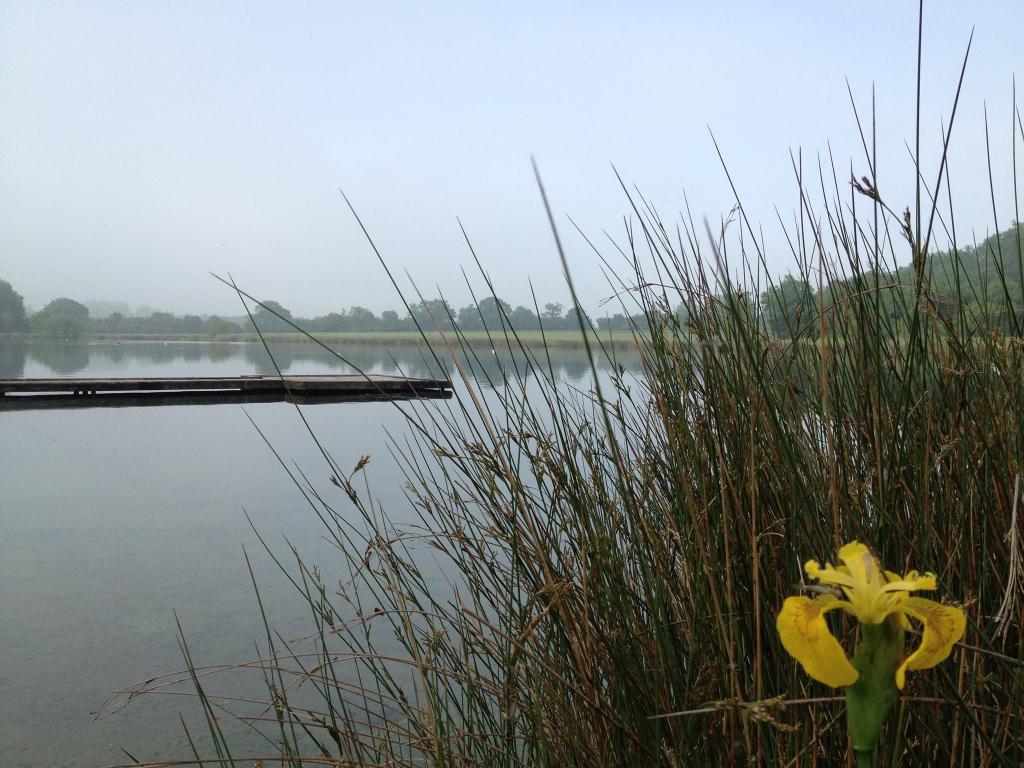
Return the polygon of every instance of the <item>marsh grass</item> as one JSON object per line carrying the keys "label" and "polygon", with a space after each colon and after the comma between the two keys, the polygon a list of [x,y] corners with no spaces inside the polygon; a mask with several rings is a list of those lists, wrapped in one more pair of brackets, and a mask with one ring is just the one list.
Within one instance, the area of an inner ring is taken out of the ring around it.
{"label": "marsh grass", "polygon": [[[234,751],[222,723],[235,718],[265,735],[262,764],[349,766],[844,765],[848,746],[839,693],[810,681],[779,645],[773,619],[784,598],[803,588],[802,561],[831,558],[841,542],[862,539],[893,569],[935,570],[942,595],[963,603],[970,619],[967,634],[944,665],[912,675],[882,741],[881,765],[1021,765],[1024,760],[1024,579],[1019,502],[1024,429],[1024,354],[1021,337],[977,303],[939,312],[930,287],[929,255],[940,241],[958,254],[953,200],[943,155],[929,185],[914,158],[922,201],[890,202],[877,192],[873,116],[863,129],[865,178],[848,183],[829,160],[810,173],[793,157],[800,204],[793,227],[785,228],[794,265],[816,291],[813,311],[781,338],[768,331],[755,298],[764,288],[766,259],[740,203],[715,232],[684,214],[666,222],[642,196],[622,186],[632,213],[624,236],[600,255],[624,314],[643,313],[645,326],[634,330],[643,370],[635,376],[615,364],[616,350],[588,336],[588,354],[612,368],[583,392],[559,382],[545,345],[528,344],[510,325],[488,329],[493,355],[455,330],[436,336],[429,352],[458,373],[454,400],[403,406],[409,433],[393,440],[417,524],[396,526],[361,477],[366,463],[339,468],[324,446],[329,491],[281,461],[338,550],[324,572],[295,552],[271,553],[309,610],[310,634],[302,641],[285,640],[267,623],[256,659],[228,668],[195,666],[182,632],[188,675],[150,681],[134,693],[192,689],[204,713],[202,747],[192,726],[192,765],[252,765],[257,754]],[[229,669],[258,675],[267,695],[244,702],[212,690],[218,674]],[[913,264],[913,284],[893,284],[896,266]],[[835,630],[851,648],[855,626],[836,616]],[[1013,148],[1024,134],[1015,106]],[[1006,298],[1014,329],[1023,320]]]}

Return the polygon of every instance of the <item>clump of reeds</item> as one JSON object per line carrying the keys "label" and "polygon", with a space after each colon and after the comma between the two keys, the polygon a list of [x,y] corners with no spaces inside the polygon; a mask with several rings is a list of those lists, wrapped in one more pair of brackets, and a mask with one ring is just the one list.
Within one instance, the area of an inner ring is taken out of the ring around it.
{"label": "clump of reeds", "polygon": [[[614,375],[595,375],[589,392],[565,387],[543,349],[520,343],[511,325],[490,329],[501,366],[454,330],[431,352],[456,371],[457,398],[405,408],[411,437],[396,444],[419,526],[394,526],[357,480],[364,463],[350,470],[329,464],[338,500],[293,477],[337,545],[344,579],[336,584],[299,556],[286,570],[310,610],[312,640],[288,643],[268,629],[259,659],[244,665],[265,677],[267,697],[248,708],[208,692],[207,670],[189,669],[208,724],[206,765],[241,764],[220,726],[229,710],[265,734],[266,765],[749,765],[842,765],[848,752],[839,694],[809,681],[780,647],[773,622],[783,599],[802,583],[801,564],[854,538],[871,543],[885,562],[925,565],[936,572],[946,594],[962,595],[970,624],[950,663],[912,677],[881,747],[884,765],[1021,765],[1024,760],[1024,581],[1019,500],[1024,442],[1024,358],[1014,295],[997,319],[973,302],[939,307],[931,289],[930,257],[941,234],[955,260],[959,254],[944,155],[931,186],[919,175],[923,199],[904,214],[877,190],[870,132],[865,143],[864,178],[848,184],[821,170],[812,184],[796,166],[801,204],[790,240],[799,277],[815,288],[784,334],[770,328],[759,300],[763,255],[741,207],[717,232],[702,231],[687,214],[671,225],[628,190],[633,215],[625,239],[605,262],[627,315],[643,313],[633,333],[643,363],[640,375],[615,366],[615,350],[591,341],[590,355],[610,361]],[[897,284],[896,266],[911,263],[915,279]]]}

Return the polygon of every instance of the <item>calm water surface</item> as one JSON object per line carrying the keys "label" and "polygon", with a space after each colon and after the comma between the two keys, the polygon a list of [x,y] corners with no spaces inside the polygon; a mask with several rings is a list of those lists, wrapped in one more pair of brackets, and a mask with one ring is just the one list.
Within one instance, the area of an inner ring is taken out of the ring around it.
{"label": "calm water surface", "polygon": [[[314,482],[327,486],[328,469],[291,404],[220,405],[0,412],[0,766],[7,768],[108,765],[128,761],[122,749],[144,760],[188,756],[176,713],[194,714],[193,702],[175,697],[147,697],[96,717],[92,716],[115,689],[183,667],[175,637],[177,612],[197,665],[251,659],[255,642],[265,636],[242,551],[249,550],[264,604],[274,625],[287,637],[289,627],[305,627],[306,612],[294,592],[266,556],[245,519],[246,511],[265,538],[283,549],[285,536],[311,560],[326,564],[338,557],[322,539],[322,527],[247,419],[246,410],[284,458],[301,466]],[[55,376],[143,376],[236,375],[275,372],[265,351],[255,343],[127,343],[65,344],[0,342],[0,378]],[[353,467],[363,454],[373,457],[367,472],[377,499],[397,522],[412,516],[385,432],[401,437],[407,429],[399,411],[389,402],[303,406],[306,418],[342,467]],[[414,348],[345,348],[344,355],[365,372],[434,375]],[[295,373],[350,373],[354,370],[311,344],[292,344],[273,348],[282,370]],[[575,387],[590,381],[583,354],[560,351],[555,374]]]}

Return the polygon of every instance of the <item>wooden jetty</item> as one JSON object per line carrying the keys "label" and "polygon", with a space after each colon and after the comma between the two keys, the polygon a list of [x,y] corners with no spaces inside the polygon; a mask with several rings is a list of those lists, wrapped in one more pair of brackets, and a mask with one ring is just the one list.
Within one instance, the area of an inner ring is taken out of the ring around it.
{"label": "wooden jetty", "polygon": [[234,402],[264,402],[287,401],[302,404],[444,398],[451,397],[452,386],[449,380],[379,375],[293,375],[278,376],[252,375],[235,377],[117,378],[34,378],[0,379],[0,410],[14,410],[48,408],[76,408],[105,406],[192,405]]}

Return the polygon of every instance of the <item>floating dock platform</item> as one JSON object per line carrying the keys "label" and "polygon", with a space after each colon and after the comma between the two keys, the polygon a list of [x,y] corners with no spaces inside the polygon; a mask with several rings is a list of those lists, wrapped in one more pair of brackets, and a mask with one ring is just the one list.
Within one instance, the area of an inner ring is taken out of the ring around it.
{"label": "floating dock platform", "polygon": [[280,376],[252,375],[235,377],[117,378],[34,378],[0,379],[0,410],[17,410],[47,408],[120,407],[156,405],[185,405],[286,401],[304,404],[447,398],[452,396],[452,384],[449,380],[380,375],[288,375]]}

